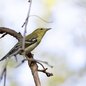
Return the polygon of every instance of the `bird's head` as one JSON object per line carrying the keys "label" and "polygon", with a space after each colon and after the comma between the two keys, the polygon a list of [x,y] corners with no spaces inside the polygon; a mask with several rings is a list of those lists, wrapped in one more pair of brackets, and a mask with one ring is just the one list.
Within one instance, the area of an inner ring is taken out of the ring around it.
{"label": "bird's head", "polygon": [[52,28],[39,28],[34,31],[39,37],[43,37],[46,32]]}
{"label": "bird's head", "polygon": [[36,39],[40,42],[43,37],[47,31],[51,29],[52,28],[39,28],[35,30],[30,34],[26,36],[26,40],[33,38],[38,38]]}

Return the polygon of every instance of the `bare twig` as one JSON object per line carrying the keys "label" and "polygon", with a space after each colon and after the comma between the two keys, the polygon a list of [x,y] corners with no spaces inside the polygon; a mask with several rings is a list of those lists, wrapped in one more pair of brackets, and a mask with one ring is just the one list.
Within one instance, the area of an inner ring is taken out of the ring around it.
{"label": "bare twig", "polygon": [[48,63],[49,62],[39,60],[35,60],[37,61],[37,63],[41,64],[39,63],[43,63],[52,68],[54,67]]}
{"label": "bare twig", "polygon": [[6,86],[6,82],[7,72],[7,68],[5,68],[4,77],[4,86]]}
{"label": "bare twig", "polygon": [[52,66],[48,63],[48,62],[35,59],[31,59],[27,58],[29,59],[23,59],[20,64],[19,64],[15,67],[18,67],[24,63],[26,61],[34,61],[42,66],[42,68],[44,68],[43,64],[41,63],[43,63],[52,68],[54,67]]}
{"label": "bare twig", "polygon": [[44,68],[46,69],[40,70],[37,71],[42,72],[46,74],[48,78],[49,77],[54,75],[53,74],[46,71],[48,68]]}
{"label": "bare twig", "polygon": [[28,17],[36,17],[40,19],[44,22],[49,23],[53,23],[53,21],[48,21],[44,19],[37,15],[31,15]]}
{"label": "bare twig", "polygon": [[27,25],[29,21],[29,17],[31,9],[32,1],[32,0],[27,1],[30,3],[27,16],[25,21],[23,25],[21,26],[24,27],[25,25],[24,32],[22,45],[22,49],[26,48],[25,47],[25,38],[27,30]]}
{"label": "bare twig", "polygon": [[6,66],[2,71],[0,78],[0,82],[2,80],[6,69]]}
{"label": "bare twig", "polygon": [[0,82],[4,77],[4,85],[2,86],[6,86],[6,80],[7,72],[7,68],[5,66],[0,77]]}
{"label": "bare twig", "polygon": [[[47,65],[52,68],[54,67],[50,65],[49,66],[48,62],[39,60],[34,59],[34,58],[31,59],[26,56],[27,58],[22,60],[22,61],[18,66],[17,64],[16,68],[23,64],[26,60],[27,61],[30,62],[28,61],[33,62],[40,64],[42,66],[43,70],[39,70],[37,71],[45,73],[48,77],[53,76],[53,74],[45,71],[49,68],[45,68],[43,64],[42,63],[46,64]],[[33,57],[33,55],[31,56]]]}

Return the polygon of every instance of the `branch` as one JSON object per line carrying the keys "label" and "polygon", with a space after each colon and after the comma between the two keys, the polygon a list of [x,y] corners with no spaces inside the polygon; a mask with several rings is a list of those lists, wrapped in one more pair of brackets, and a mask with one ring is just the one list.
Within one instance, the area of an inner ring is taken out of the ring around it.
{"label": "branch", "polygon": [[[38,71],[41,72],[45,73],[48,77],[53,76],[53,74],[46,71],[48,69],[44,67],[41,63],[41,62],[45,63],[49,65],[48,63],[43,61],[37,60],[33,58],[33,54],[31,53],[29,53],[25,55],[26,57],[27,62],[28,60],[28,64],[30,68],[34,79],[35,85],[36,86],[41,86],[40,80],[38,75]],[[2,34],[6,34],[1,37],[2,38],[6,35],[8,34],[16,38],[17,39],[19,39],[17,40],[22,42],[23,37],[22,36],[20,33],[18,33],[15,31],[5,27],[0,27],[0,33]],[[43,69],[44,70],[38,70],[38,67],[37,63],[41,65]],[[5,71],[3,71],[1,79],[3,76],[3,75]],[[20,50],[22,49],[20,49],[15,52],[15,53],[19,51]],[[5,79],[4,79],[6,83],[6,76]],[[22,62],[23,63],[25,60]],[[14,53],[14,55],[15,55],[15,54]],[[4,75],[5,76],[7,75]],[[5,84],[5,83],[4,82],[4,84]]]}
{"label": "branch", "polygon": [[44,68],[46,69],[40,70],[37,71],[42,72],[46,74],[48,78],[49,77],[54,75],[53,74],[46,71],[48,68]]}
{"label": "branch", "polygon": [[22,41],[22,37],[23,38],[20,32],[18,33],[15,31],[9,28],[4,27],[0,27],[0,34],[3,34],[1,38],[2,38],[6,35],[8,34],[14,37],[19,41]]}
{"label": "branch", "polygon": [[[37,71],[42,72],[46,74],[48,78],[49,77],[54,75],[53,74],[46,71],[48,68],[45,68],[44,65],[39,62],[36,62],[42,66],[43,70],[39,70]],[[51,66],[51,68],[52,68],[52,67]]]}
{"label": "branch", "polygon": [[30,68],[34,79],[35,85],[36,86],[41,86],[40,80],[38,74],[38,66],[35,60],[34,62],[33,59],[34,59],[32,54],[30,53],[28,53],[26,57],[28,59],[29,58],[31,60],[28,60],[28,64]]}
{"label": "branch", "polygon": [[27,15],[26,19],[23,25],[21,26],[24,27],[25,25],[24,32],[22,45],[22,49],[26,48],[25,47],[25,38],[27,30],[27,24],[28,26],[30,12],[31,10],[32,0],[27,1],[30,3]]}
{"label": "branch", "polygon": [[6,82],[7,72],[7,68],[5,68],[4,77],[4,86],[6,86]]}
{"label": "branch", "polygon": [[[34,80],[36,86],[41,86],[41,85],[38,74],[38,67],[35,60],[34,62],[33,59],[33,55],[30,53],[26,56],[30,59],[32,59],[32,60],[28,60],[28,64],[31,70]],[[17,41],[22,41],[19,39],[23,39],[22,38],[21,34],[17,33],[17,32],[8,28],[2,27],[0,27],[0,32],[1,34],[6,33],[16,38],[17,39],[19,40]],[[3,71],[3,73],[4,73],[4,72]],[[5,80],[5,82],[6,82],[6,81]]]}
{"label": "branch", "polygon": [[53,21],[48,21],[44,19],[37,15],[31,15],[28,17],[36,17],[43,21],[43,22],[48,23],[53,23]]}
{"label": "branch", "polygon": [[[40,62],[44,62],[45,61],[40,61],[33,58],[33,54],[29,53],[26,55],[26,59],[22,60],[22,63],[16,67],[18,67],[19,66],[26,61],[28,61],[28,64],[31,70],[34,80],[36,86],[41,86],[40,81],[38,74],[38,72],[42,72],[46,74],[47,76],[48,77],[53,76],[53,73],[51,73],[47,72],[47,69],[49,68],[45,68],[43,64]],[[37,63],[41,65],[43,69],[44,70],[39,70],[38,67]]]}
{"label": "branch", "polygon": [[[0,27],[0,34],[4,34],[0,38],[2,38],[8,34],[16,38],[18,41],[22,42],[23,37],[22,36],[21,33],[17,33],[17,32],[9,28],[6,28],[6,27]],[[6,66],[7,66],[7,62],[4,68],[3,69],[1,76],[0,76],[0,82],[4,76],[4,86],[6,86],[6,74],[7,74],[7,67]],[[8,61],[7,61],[8,62]]]}

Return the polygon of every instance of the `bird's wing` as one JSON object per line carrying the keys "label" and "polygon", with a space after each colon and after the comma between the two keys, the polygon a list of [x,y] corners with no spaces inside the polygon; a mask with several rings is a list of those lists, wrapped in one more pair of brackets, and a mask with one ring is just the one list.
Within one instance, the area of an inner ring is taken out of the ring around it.
{"label": "bird's wing", "polygon": [[34,36],[26,40],[25,41],[25,48],[37,42],[37,37],[35,36],[34,38]]}

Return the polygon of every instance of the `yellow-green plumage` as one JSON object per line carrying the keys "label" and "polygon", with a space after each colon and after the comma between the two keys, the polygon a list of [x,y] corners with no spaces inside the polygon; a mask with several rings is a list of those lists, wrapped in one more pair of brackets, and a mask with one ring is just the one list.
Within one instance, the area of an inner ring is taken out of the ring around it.
{"label": "yellow-green plumage", "polygon": [[[25,53],[27,53],[31,52],[34,48],[38,46],[38,45],[41,41],[46,32],[51,28],[39,28],[37,29],[30,34],[25,37],[25,51],[24,49]],[[22,43],[19,42],[7,53],[8,54],[4,56],[0,61],[1,61],[12,55],[14,53],[20,48],[22,47]],[[23,54],[23,52],[19,52],[16,54]]]}

